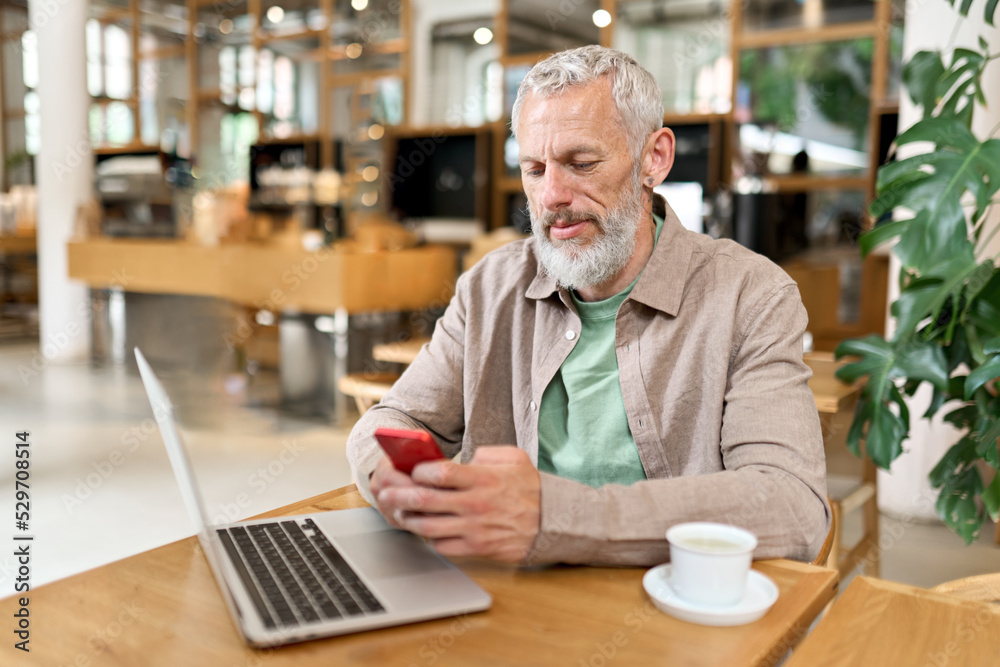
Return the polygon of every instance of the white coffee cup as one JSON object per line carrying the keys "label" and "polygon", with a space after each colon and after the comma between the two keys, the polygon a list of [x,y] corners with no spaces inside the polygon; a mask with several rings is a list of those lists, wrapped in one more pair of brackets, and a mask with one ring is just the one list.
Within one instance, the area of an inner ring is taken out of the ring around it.
{"label": "white coffee cup", "polygon": [[670,546],[671,567],[670,585],[679,597],[690,603],[713,607],[723,607],[737,605],[743,598],[754,549],[757,545],[757,538],[749,531],[727,524],[704,522],[676,524],[665,533]]}

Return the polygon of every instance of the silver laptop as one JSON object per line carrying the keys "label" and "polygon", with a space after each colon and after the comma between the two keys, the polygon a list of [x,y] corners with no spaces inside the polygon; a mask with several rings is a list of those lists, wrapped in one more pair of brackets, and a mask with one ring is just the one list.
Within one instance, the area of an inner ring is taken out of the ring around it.
{"label": "silver laptop", "polygon": [[187,509],[197,526],[200,541],[234,621],[250,645],[271,646],[484,610],[491,606],[492,597],[417,536],[390,527],[372,507],[289,517],[211,525],[175,422],[169,397],[138,348],[134,349],[140,373]]}

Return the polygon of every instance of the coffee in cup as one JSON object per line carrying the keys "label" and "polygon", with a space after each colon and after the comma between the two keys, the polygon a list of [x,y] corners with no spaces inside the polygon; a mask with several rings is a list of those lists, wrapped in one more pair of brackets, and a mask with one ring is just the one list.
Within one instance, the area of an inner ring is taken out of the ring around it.
{"label": "coffee in cup", "polygon": [[675,525],[667,531],[666,536],[669,543],[671,560],[670,585],[678,597],[690,603],[714,607],[724,607],[738,604],[743,598],[754,549],[757,545],[757,538],[750,532],[732,525],[707,522],[695,522]]}

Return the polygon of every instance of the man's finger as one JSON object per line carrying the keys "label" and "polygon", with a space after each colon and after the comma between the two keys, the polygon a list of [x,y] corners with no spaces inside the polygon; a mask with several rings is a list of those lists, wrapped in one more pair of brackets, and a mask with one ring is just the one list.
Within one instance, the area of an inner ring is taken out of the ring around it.
{"label": "man's finger", "polygon": [[468,466],[449,461],[442,461],[438,460],[418,464],[411,473],[411,478],[415,483],[438,488],[463,490],[475,487],[479,480],[476,471]]}
{"label": "man's finger", "polygon": [[460,514],[463,498],[461,493],[449,490],[444,491],[417,485],[408,487],[395,487],[382,490],[377,497],[379,504],[411,512],[419,512],[435,514]]}
{"label": "man's finger", "polygon": [[463,518],[450,515],[438,515],[401,511],[396,518],[401,527],[422,537],[430,539],[437,539],[456,538],[462,536],[467,529],[467,521]]}

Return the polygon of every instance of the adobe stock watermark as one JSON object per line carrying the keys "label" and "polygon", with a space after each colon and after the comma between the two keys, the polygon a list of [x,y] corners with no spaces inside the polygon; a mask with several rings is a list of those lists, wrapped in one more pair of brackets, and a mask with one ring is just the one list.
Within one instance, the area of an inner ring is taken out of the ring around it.
{"label": "adobe stock watermark", "polygon": [[594,641],[594,651],[587,657],[578,659],[577,667],[605,667],[619,655],[620,651],[628,645],[631,637],[642,631],[650,620],[662,614],[650,599],[642,605],[636,605],[623,616],[623,624],[628,631],[620,629],[611,634],[605,641]]}
{"label": "adobe stock watermark", "polygon": [[[96,315],[92,300],[78,304],[76,311],[76,319],[70,321],[60,330],[49,333],[38,349],[33,354],[28,364],[18,363],[17,371],[22,382],[26,387],[32,378],[39,376],[60,353],[64,351],[78,338],[86,332],[88,326]],[[135,278],[123,268],[112,272],[111,286],[115,288],[123,288]]]}
{"label": "adobe stock watermark", "polygon": [[212,520],[219,523],[231,522],[240,518],[253,503],[253,497],[261,495],[286,472],[288,468],[296,462],[306,450],[296,439],[282,441],[282,451],[265,465],[259,467],[246,477],[246,485],[254,492],[252,497],[249,492],[241,492],[230,502],[218,504],[219,511]]}
{"label": "adobe stock watermark", "polygon": [[421,667],[421,665],[428,667],[437,663],[446,652],[454,646],[457,642],[472,626],[467,614],[454,618],[451,623],[435,637],[424,642],[419,648],[417,652],[421,662],[410,662],[408,667]]}
{"label": "adobe stock watermark", "polygon": [[145,614],[146,609],[141,607],[134,598],[130,603],[121,603],[113,619],[103,627],[93,632],[87,639],[87,646],[89,650],[78,652],[70,662],[60,663],[65,667],[96,667],[104,662],[104,654],[113,652],[111,648],[123,635],[126,631],[138,621],[141,616]]}
{"label": "adobe stock watermark", "polygon": [[[334,255],[334,251],[328,246],[322,246],[301,260],[291,265],[281,276],[282,282],[287,290],[280,287],[273,288],[267,298],[255,301],[253,306],[257,309],[274,313],[283,310],[282,306],[288,301],[289,295],[294,293],[318,271],[319,267]],[[261,325],[256,319],[252,320],[243,315],[237,318],[235,329],[223,336],[224,340],[230,352],[248,341]]]}
{"label": "adobe stock watermark", "polygon": [[[989,629],[996,633],[996,623],[998,616],[985,607],[980,607],[973,618],[960,621],[955,629],[956,640],[948,641],[939,651],[929,652],[924,667],[947,667],[952,664],[966,665],[970,664],[967,659],[960,659],[964,651],[976,641],[980,634]],[[953,664],[952,659],[957,659]]]}
{"label": "adobe stock watermark", "polygon": [[[405,332],[400,332],[394,340],[389,341],[388,345],[406,343],[414,337],[421,337],[430,336],[437,321],[450,302],[454,291],[453,287],[449,283],[444,283],[438,297],[433,300],[423,309],[410,312],[408,320],[409,333]],[[370,356],[366,359],[363,371],[364,378],[372,379],[395,366],[395,362],[379,360]]]}
{"label": "adobe stock watermark", "polygon": [[128,456],[136,451],[157,429],[156,420],[168,418],[170,409],[168,404],[158,403],[154,408],[154,418],[147,418],[123,432],[119,440],[121,447],[113,449],[103,458],[91,463],[92,472],[77,478],[72,493],[63,493],[60,498],[65,510],[71,515],[100,488],[127,462]]}

